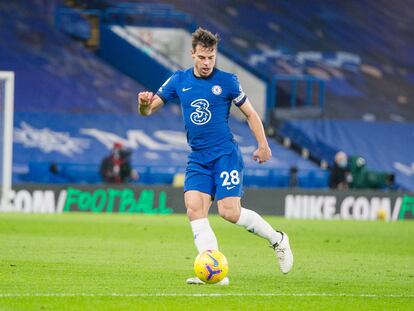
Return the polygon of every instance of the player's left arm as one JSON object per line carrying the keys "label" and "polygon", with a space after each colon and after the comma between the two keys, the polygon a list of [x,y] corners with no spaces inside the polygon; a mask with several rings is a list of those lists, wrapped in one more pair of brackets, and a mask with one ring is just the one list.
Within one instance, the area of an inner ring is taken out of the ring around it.
{"label": "player's left arm", "polygon": [[258,144],[258,148],[253,154],[253,160],[258,162],[263,163],[269,160],[272,156],[271,150],[269,147],[262,122],[258,114],[248,99],[246,97],[245,101],[239,108],[246,117],[249,127],[253,133],[256,139]]}

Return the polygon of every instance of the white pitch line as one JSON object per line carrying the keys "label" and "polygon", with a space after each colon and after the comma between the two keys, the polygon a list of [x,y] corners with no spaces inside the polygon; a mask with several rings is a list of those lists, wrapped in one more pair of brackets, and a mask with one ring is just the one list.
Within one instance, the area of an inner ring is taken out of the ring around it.
{"label": "white pitch line", "polygon": [[190,294],[168,293],[113,293],[105,294],[83,293],[24,293],[20,294],[6,293],[0,293],[0,298],[38,297],[343,297],[366,298],[414,298],[414,295],[394,294],[351,294],[341,293],[337,294],[321,293],[243,293],[196,293]]}

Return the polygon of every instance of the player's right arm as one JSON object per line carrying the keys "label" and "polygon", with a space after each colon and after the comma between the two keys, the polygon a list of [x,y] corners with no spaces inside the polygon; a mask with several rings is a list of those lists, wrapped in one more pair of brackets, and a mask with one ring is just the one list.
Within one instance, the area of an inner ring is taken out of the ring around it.
{"label": "player's right arm", "polygon": [[158,90],[156,94],[149,92],[140,92],[138,95],[138,110],[141,115],[147,116],[158,110],[163,104],[176,97],[177,97],[176,87],[178,82],[179,72],[175,72],[169,79],[167,79],[164,83]]}
{"label": "player's right arm", "polygon": [[159,109],[164,103],[162,99],[157,95],[155,93],[155,95],[151,92],[141,92],[139,93],[138,94],[138,110],[139,114],[146,116],[148,116]]}

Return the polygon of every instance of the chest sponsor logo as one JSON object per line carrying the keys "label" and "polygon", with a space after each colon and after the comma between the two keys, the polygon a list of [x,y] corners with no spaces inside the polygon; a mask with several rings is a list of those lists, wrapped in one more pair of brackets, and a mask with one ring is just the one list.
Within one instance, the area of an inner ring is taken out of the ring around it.
{"label": "chest sponsor logo", "polygon": [[207,108],[209,108],[209,102],[205,99],[198,99],[193,101],[190,105],[195,108],[195,111],[190,114],[190,121],[197,125],[203,125],[209,122],[212,116],[211,111]]}

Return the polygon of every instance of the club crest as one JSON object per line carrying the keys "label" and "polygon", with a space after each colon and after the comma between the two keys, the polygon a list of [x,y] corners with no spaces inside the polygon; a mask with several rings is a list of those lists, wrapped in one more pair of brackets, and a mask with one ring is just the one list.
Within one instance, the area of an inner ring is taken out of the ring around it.
{"label": "club crest", "polygon": [[214,85],[212,88],[212,90],[213,94],[218,95],[220,95],[222,92],[222,88],[218,85]]}

